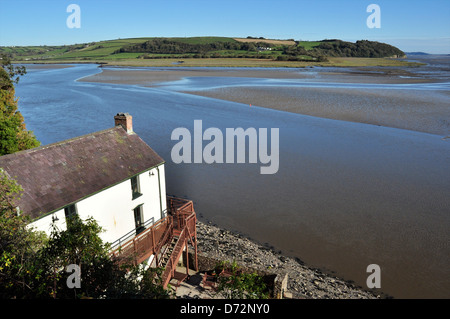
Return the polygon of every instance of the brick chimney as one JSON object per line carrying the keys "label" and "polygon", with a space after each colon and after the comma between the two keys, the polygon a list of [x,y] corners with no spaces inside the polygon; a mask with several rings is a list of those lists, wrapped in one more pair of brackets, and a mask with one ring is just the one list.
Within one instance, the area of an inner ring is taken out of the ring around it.
{"label": "brick chimney", "polygon": [[132,116],[127,113],[118,113],[114,118],[115,122],[115,126],[121,125],[127,132],[129,134],[133,133],[132,120]]}

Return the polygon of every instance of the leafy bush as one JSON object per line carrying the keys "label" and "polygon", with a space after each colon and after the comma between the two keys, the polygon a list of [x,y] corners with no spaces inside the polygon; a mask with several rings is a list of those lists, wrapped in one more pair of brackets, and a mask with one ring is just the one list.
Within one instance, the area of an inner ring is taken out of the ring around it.
{"label": "leafy bush", "polygon": [[218,285],[217,292],[222,294],[226,299],[268,299],[269,294],[263,277],[258,275],[256,272],[250,273],[241,270],[236,262],[231,263],[227,261],[223,261],[215,266],[215,272],[218,277]]}
{"label": "leafy bush", "polygon": [[259,276],[256,272],[251,273],[239,272],[230,276],[219,276],[219,285],[217,291],[224,295],[228,299],[268,299],[268,292],[263,277]]}

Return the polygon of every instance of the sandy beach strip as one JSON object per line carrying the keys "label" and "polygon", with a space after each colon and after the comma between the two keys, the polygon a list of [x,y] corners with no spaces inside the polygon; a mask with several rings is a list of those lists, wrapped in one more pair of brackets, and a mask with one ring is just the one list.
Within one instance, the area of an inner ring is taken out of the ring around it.
{"label": "sandy beach strip", "polygon": [[118,68],[104,68],[102,72],[79,80],[86,82],[97,82],[121,84],[128,84],[146,86],[153,86],[163,82],[174,81],[188,77],[235,77],[258,78],[281,79],[308,79],[309,81],[320,82],[359,83],[401,84],[422,83],[433,82],[429,80],[419,77],[407,70],[390,68],[380,68],[362,69],[358,68],[337,70],[323,70],[318,71],[314,68],[308,69],[287,68],[281,69],[260,68],[256,69],[250,68],[224,68],[220,69],[212,68],[188,68],[172,67],[144,70],[116,67]]}
{"label": "sandy beach strip", "polygon": [[[324,118],[369,124],[405,129],[446,136],[450,134],[450,124],[444,118],[450,118],[450,111],[448,107],[449,92],[405,90],[382,90],[338,88],[298,87],[227,87],[209,90],[193,91],[181,91],[184,93],[241,103],[246,107],[251,105],[294,113]],[[170,68],[150,70],[110,69],[109,68],[98,74],[81,79],[78,81],[138,85],[148,87],[158,86],[159,83],[174,81],[188,77],[237,77],[283,79],[305,79],[309,82],[408,84],[429,81],[415,76],[408,76],[409,71],[377,68],[368,70],[355,68],[348,71],[333,70],[305,72],[301,70],[291,69],[282,70],[258,69],[188,69]]]}
{"label": "sandy beach strip", "polygon": [[79,80],[85,82],[99,82],[104,83],[127,84],[147,86],[153,86],[159,83],[177,80],[188,77],[238,77],[261,78],[286,79],[302,79],[311,77],[294,70],[250,70],[237,69],[221,70],[217,70],[208,68],[200,69],[188,69],[170,68],[150,70],[134,70],[118,68],[116,69],[103,69],[101,73],[90,76]]}
{"label": "sandy beach strip", "polygon": [[210,90],[198,91],[189,91],[185,93],[242,103],[242,107],[259,106],[294,113],[324,118],[383,126],[398,128],[446,136],[450,134],[450,123],[444,120],[450,118],[450,110],[448,106],[449,92],[428,92],[428,94],[411,90],[375,90],[332,88],[304,88],[282,87],[229,87]]}

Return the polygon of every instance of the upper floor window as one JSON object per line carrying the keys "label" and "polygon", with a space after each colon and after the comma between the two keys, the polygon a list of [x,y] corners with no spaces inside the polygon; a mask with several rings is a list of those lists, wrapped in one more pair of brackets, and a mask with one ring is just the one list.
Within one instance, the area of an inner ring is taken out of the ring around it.
{"label": "upper floor window", "polygon": [[68,225],[73,217],[77,216],[77,212],[76,205],[74,204],[67,206],[64,209],[66,221],[66,222]]}
{"label": "upper floor window", "polygon": [[68,218],[75,216],[77,213],[77,212],[75,204],[71,204],[73,205],[70,205],[64,208],[65,213],[65,217]]}
{"label": "upper floor window", "polygon": [[131,184],[132,194],[132,198],[134,199],[142,195],[140,192],[139,177],[137,176],[135,176],[131,178]]}

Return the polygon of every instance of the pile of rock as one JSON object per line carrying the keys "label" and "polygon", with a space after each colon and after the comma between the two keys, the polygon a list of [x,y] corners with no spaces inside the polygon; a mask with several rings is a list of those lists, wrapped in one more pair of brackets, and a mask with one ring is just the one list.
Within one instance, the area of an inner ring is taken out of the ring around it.
{"label": "pile of rock", "polygon": [[258,244],[245,237],[217,227],[213,225],[197,222],[198,251],[204,256],[220,260],[225,260],[231,262],[235,261],[238,265],[276,274],[281,276],[288,275],[287,293],[285,297],[292,296],[292,298],[312,298],[317,299],[321,298],[330,299],[368,299],[383,298],[381,296],[365,290],[341,279],[325,274],[319,270],[306,267],[299,259],[284,256],[276,252],[270,247],[266,247]]}

